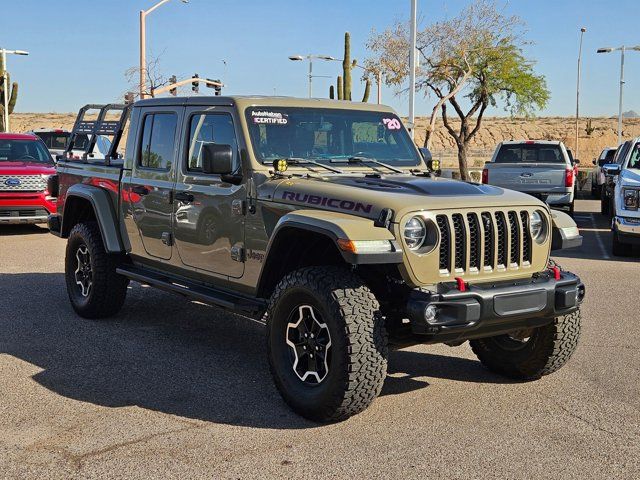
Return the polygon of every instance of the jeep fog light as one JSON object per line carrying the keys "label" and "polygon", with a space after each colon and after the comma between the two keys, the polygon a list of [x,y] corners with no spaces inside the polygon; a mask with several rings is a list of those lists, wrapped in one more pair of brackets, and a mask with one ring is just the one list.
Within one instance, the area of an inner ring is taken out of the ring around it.
{"label": "jeep fog light", "polygon": [[338,239],[337,242],[339,247],[344,251],[361,254],[374,253],[387,253],[393,251],[392,243],[388,240],[358,240]]}
{"label": "jeep fog light", "polygon": [[424,316],[425,320],[428,324],[432,324],[436,321],[437,313],[437,307],[433,305],[429,305],[425,308],[424,312]]}

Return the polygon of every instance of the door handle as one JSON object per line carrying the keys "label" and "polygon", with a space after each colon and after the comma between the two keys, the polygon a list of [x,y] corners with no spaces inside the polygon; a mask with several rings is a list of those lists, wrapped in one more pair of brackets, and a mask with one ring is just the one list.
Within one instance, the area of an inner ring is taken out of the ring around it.
{"label": "door handle", "polygon": [[179,192],[175,194],[174,198],[179,201],[186,204],[191,203],[194,201],[194,195],[190,193],[186,192]]}
{"label": "door handle", "polygon": [[140,185],[134,185],[131,189],[133,193],[135,193],[141,195],[146,195],[150,193],[150,191],[147,187]]}

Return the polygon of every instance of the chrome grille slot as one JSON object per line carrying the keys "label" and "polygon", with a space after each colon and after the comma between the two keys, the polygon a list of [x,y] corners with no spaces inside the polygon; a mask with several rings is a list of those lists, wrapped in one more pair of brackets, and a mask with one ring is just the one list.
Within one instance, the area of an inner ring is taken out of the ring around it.
{"label": "chrome grille slot", "polygon": [[483,212],[481,215],[483,228],[484,232],[484,266],[491,268],[493,268],[494,262],[494,244],[495,238],[494,231],[494,227],[492,219],[492,215],[488,212]]}
{"label": "chrome grille slot", "polygon": [[467,213],[467,219],[469,230],[469,244],[470,248],[469,253],[469,269],[480,269],[480,257],[481,253],[480,244],[480,228],[477,215],[473,213]]}
{"label": "chrome grille slot", "polygon": [[497,212],[495,216],[496,220],[497,230],[497,265],[505,267],[507,266],[508,235],[504,213],[502,212]]}
{"label": "chrome grille slot", "polygon": [[529,213],[526,211],[521,211],[520,213],[522,224],[522,252],[523,262],[531,263],[532,258],[531,239],[531,235],[529,225]]}
{"label": "chrome grille slot", "polygon": [[454,266],[456,270],[460,269],[460,270],[464,269],[466,260],[465,256],[466,250],[466,238],[463,218],[461,214],[453,214],[452,218],[454,230],[454,240],[455,262]]}
{"label": "chrome grille slot", "polygon": [[520,250],[521,232],[516,212],[512,211],[509,211],[508,214],[510,233],[511,237],[510,246],[510,265],[519,265],[520,261]]}
{"label": "chrome grille slot", "polygon": [[450,259],[449,255],[450,249],[450,240],[448,218],[444,215],[439,215],[436,217],[436,221],[440,234],[441,242],[440,240],[439,262],[439,266],[440,270],[449,270],[450,266]]}

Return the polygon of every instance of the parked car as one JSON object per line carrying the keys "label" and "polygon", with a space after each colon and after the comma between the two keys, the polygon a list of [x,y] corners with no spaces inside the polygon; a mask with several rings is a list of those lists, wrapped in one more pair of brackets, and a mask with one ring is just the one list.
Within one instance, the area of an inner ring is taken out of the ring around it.
{"label": "parked car", "polygon": [[613,147],[607,147],[603,149],[598,158],[593,160],[592,162],[594,166],[591,177],[591,193],[592,197],[599,199],[601,198],[602,188],[605,182],[605,175],[602,167],[606,164],[614,163],[613,161],[617,148]]}
{"label": "parked car", "polygon": [[434,177],[434,161],[419,152],[397,114],[389,107],[363,103],[270,97],[228,97],[152,98],[135,103],[112,130],[116,139],[131,118],[125,158],[114,159],[117,140],[104,162],[89,163],[63,157],[58,164],[60,198],[57,213],[49,218],[50,232],[67,239],[65,274],[70,305],[84,318],[113,316],[123,305],[130,279],[183,295],[256,319],[266,319],[267,356],[274,381],[285,401],[299,414],[317,421],[340,421],[365,409],[380,393],[386,374],[388,348],[430,343],[462,344],[467,340],[486,368],[515,379],[535,379],[558,370],[570,357],[578,342],[584,285],[576,275],[549,263],[549,250],[581,245],[581,237],[574,221],[562,212],[551,212],[543,202],[515,191]]}
{"label": "parked car", "polygon": [[26,134],[0,133],[0,224],[8,224],[45,223],[49,214],[56,211],[55,198],[50,194],[48,182],[50,177],[55,175],[55,163],[43,142],[37,136]]}
{"label": "parked car", "polygon": [[[36,135],[41,138],[54,158],[63,154],[70,138],[70,132],[63,129],[50,129],[42,128],[27,132]],[[102,135],[98,135],[95,147],[91,154],[91,158],[98,159],[104,159],[109,149],[111,142],[108,137]],[[74,156],[80,157],[84,151],[92,135],[82,134],[78,134],[73,151]]]}
{"label": "parked car", "polygon": [[[601,194],[601,213],[611,219],[614,211],[613,207],[614,195],[614,191],[617,178],[617,169],[605,169],[603,166],[603,172],[605,176]],[[620,166],[626,157],[632,145],[632,141],[629,140],[622,143],[616,150],[611,164]]]}
{"label": "parked car", "polygon": [[486,163],[482,173],[482,183],[493,185],[518,191],[531,195],[545,202],[552,208],[565,209],[572,215],[574,209],[575,189],[578,160],[573,160],[563,143],[558,141],[524,140],[501,142],[497,147],[490,162]]}
{"label": "parked car", "polygon": [[618,163],[603,166],[607,173],[615,182],[614,187],[613,202],[611,211],[613,216],[612,227],[613,234],[612,239],[612,253],[617,256],[627,256],[631,254],[633,245],[640,245],[640,136],[629,141],[630,148],[625,149],[625,153]]}

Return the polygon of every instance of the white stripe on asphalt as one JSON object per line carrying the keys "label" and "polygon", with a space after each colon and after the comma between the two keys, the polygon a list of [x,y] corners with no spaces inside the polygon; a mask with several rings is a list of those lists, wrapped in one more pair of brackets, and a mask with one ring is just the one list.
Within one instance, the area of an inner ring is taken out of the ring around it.
{"label": "white stripe on asphalt", "polygon": [[597,242],[600,247],[602,253],[602,257],[607,260],[611,258],[605,246],[599,230],[596,224],[596,222],[594,214],[590,214],[591,219],[593,228],[596,236]]}

